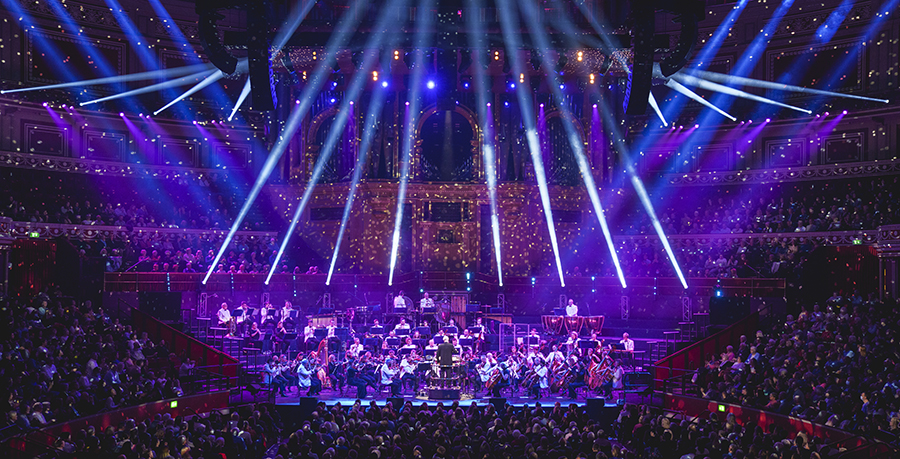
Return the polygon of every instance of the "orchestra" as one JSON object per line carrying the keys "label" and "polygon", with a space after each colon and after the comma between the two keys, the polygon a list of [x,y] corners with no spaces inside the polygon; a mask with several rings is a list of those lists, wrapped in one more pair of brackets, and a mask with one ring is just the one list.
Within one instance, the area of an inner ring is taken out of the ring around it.
{"label": "orchestra", "polygon": [[[580,389],[609,397],[624,387],[625,363],[634,351],[635,343],[626,332],[616,344],[605,346],[596,332],[582,336],[574,330],[561,337],[545,335],[534,328],[512,341],[512,345],[498,352],[489,349],[497,349],[496,336],[489,333],[497,324],[486,324],[481,316],[458,328],[453,317],[441,322],[417,322],[418,310],[399,316],[386,314],[384,326],[377,319],[354,326],[352,316],[338,324],[337,316],[305,316],[287,300],[284,307],[276,310],[268,303],[256,310],[245,301],[232,312],[224,301],[216,313],[218,326],[229,329],[229,335],[246,338],[249,342],[268,342],[272,351],[261,368],[264,383],[281,396],[286,396],[295,387],[297,395],[315,396],[326,388],[344,393],[345,388],[356,388],[356,397],[362,399],[369,395],[368,389],[390,391],[391,396],[418,395],[423,386],[457,378],[475,397],[479,393],[499,397],[504,392],[537,398],[551,394],[567,395],[575,400]],[[420,303],[422,309],[433,308],[434,300],[425,293]],[[566,314],[578,309],[573,300],[568,300]],[[292,361],[284,356],[291,351],[298,352]],[[397,298],[408,304],[401,291]],[[272,324],[269,332],[263,326],[267,322]]]}

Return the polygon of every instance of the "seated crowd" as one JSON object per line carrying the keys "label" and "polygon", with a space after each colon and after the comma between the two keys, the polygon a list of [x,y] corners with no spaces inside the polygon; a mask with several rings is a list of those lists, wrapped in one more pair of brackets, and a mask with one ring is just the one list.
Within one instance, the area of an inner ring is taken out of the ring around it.
{"label": "seated crowd", "polygon": [[[241,205],[243,192],[224,177],[214,179],[209,174],[196,178],[150,178],[122,177],[9,169],[0,169],[0,177],[11,191],[0,205],[0,215],[18,221],[41,223],[148,228],[229,229]],[[243,230],[260,230],[269,229],[265,223],[270,219],[261,218],[245,222]]]}
{"label": "seated crowd", "polygon": [[92,427],[73,433],[63,433],[53,446],[62,452],[79,457],[83,455],[102,458],[140,459],[147,458],[212,458],[245,459],[262,458],[269,447],[278,441],[282,423],[275,410],[269,410],[264,404],[254,408],[249,415],[242,415],[236,411],[228,415],[217,412],[187,417],[164,414],[141,420],[128,419],[118,425],[98,431]]}
{"label": "seated crowd", "polygon": [[711,358],[696,374],[695,380],[705,398],[749,406],[793,416],[855,432],[870,435],[880,429],[900,435],[900,353],[896,345],[900,328],[900,313],[894,300],[882,302],[870,298],[867,302],[857,294],[845,299],[836,293],[826,304],[804,308],[799,315],[760,330],[754,336],[741,338],[741,343],[736,349],[729,346],[722,355]]}
{"label": "seated crowd", "polygon": [[[783,233],[863,230],[900,222],[900,208],[897,204],[897,192],[900,188],[900,176],[847,180],[811,181],[759,185],[753,195],[742,195],[742,188],[730,185],[694,187],[684,187],[683,192],[668,194],[655,210],[667,234],[710,234]],[[655,234],[650,219],[638,202],[618,206],[629,211],[611,220],[619,222],[618,234]]]}
{"label": "seated crowd", "polygon": [[380,407],[371,402],[368,407],[357,402],[348,409],[339,405],[328,408],[323,404],[278,448],[276,459],[434,458],[439,459],[498,458],[604,459],[609,458],[765,458],[804,459],[826,457],[832,450],[822,440],[799,435],[795,438],[777,428],[765,433],[762,426],[737,424],[732,415],[720,419],[714,413],[708,419],[680,420],[665,416],[654,408],[625,405],[616,420],[605,431],[603,425],[590,417],[584,408],[573,405],[544,407],[539,404],[517,408],[507,405],[497,411],[493,405],[476,405],[461,407],[457,402],[430,407],[407,402],[398,413],[391,404]]}
{"label": "seated crowd", "polygon": [[56,293],[52,297],[42,293],[27,305],[8,299],[5,307],[8,330],[0,342],[0,391],[8,394],[2,402],[7,425],[17,426],[17,430],[26,431],[96,413],[158,400],[182,396],[184,392],[170,360],[171,356],[164,341],[155,343],[147,338],[146,333],[138,335],[131,328],[105,316],[103,311],[89,302],[79,305],[73,300]]}

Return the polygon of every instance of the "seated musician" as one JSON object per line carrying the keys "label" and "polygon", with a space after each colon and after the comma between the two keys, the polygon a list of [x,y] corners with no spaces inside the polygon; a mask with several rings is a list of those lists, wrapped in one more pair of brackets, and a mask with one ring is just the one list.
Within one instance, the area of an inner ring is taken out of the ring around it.
{"label": "seated musician", "polygon": [[354,342],[350,346],[348,351],[349,355],[353,357],[354,359],[359,357],[360,354],[363,350],[363,346],[360,342],[360,338],[354,338]]}
{"label": "seated musician", "polygon": [[357,388],[356,398],[363,399],[367,396],[366,386],[369,384],[361,377],[361,372],[362,366],[355,358],[351,357],[346,363],[347,369],[346,371],[347,385]]}
{"label": "seated musician", "polygon": [[304,329],[303,336],[304,350],[308,351],[312,350],[317,349],[318,343],[315,337],[315,326],[314,328],[310,322]]}
{"label": "seated musician", "polygon": [[247,334],[247,338],[252,341],[258,341],[261,336],[261,332],[256,322],[253,321]]}
{"label": "seated musician", "polygon": [[329,352],[334,353],[339,352],[341,345],[341,341],[335,334],[336,328],[337,330],[336,320],[332,319],[327,327],[327,336]]}
{"label": "seated musician", "polygon": [[491,391],[493,397],[500,397],[500,390],[511,385],[511,372],[506,361],[499,364],[500,370],[500,379],[492,386]]}
{"label": "seated musician", "polygon": [[487,355],[481,357],[480,363],[476,365],[476,370],[478,378],[475,382],[476,382],[478,387],[475,388],[476,392],[482,388],[490,379],[494,367],[491,362]]}
{"label": "seated musician", "polygon": [[272,305],[267,302],[260,308],[259,313],[259,327],[264,330],[267,328],[271,328],[274,324],[274,315],[269,311],[272,309]]}
{"label": "seated musician", "polygon": [[400,365],[400,379],[402,388],[408,385],[415,391],[418,389],[418,378],[416,374],[417,367],[416,358],[416,351],[414,350],[408,355],[403,356]]}
{"label": "seated musician", "polygon": [[417,347],[413,342],[413,341],[412,337],[408,336],[407,336],[401,349],[417,349]]}
{"label": "seated musician", "polygon": [[578,347],[578,336],[577,332],[573,331],[569,333],[569,337],[565,344],[567,349],[568,354],[576,351]]}
{"label": "seated musician", "polygon": [[540,340],[541,337],[535,328],[532,328],[531,331],[527,337],[527,343],[531,346],[539,346]]}
{"label": "seated musician", "polygon": [[223,302],[220,308],[217,312],[218,326],[221,327],[227,327],[232,318],[230,311],[228,307],[227,303]]}
{"label": "seated musician", "polygon": [[565,309],[567,318],[568,317],[574,317],[578,315],[578,306],[574,304],[574,300],[570,298],[567,305]]}
{"label": "seated musician", "polygon": [[410,325],[407,323],[405,318],[401,318],[398,324],[394,326],[394,331],[395,331],[403,329],[408,330],[410,329]]}
{"label": "seated musician", "polygon": [[400,290],[398,294],[394,299],[393,304],[393,308],[395,313],[402,313],[407,311],[407,305],[405,299],[404,291]]}
{"label": "seated musician", "polygon": [[438,346],[435,339],[430,339],[432,340],[428,340],[428,343],[425,348],[427,350],[435,350],[439,347]]}
{"label": "seated musician", "polygon": [[534,369],[537,376],[529,389],[532,396],[536,399],[540,399],[540,389],[549,389],[548,369],[540,359],[536,359]]}
{"label": "seated musician", "polygon": [[268,385],[272,391],[278,391],[280,396],[286,396],[285,390],[287,382],[280,374],[280,367],[274,357],[270,357],[263,368],[264,383]]}
{"label": "seated musician", "polygon": [[381,367],[381,372],[380,379],[382,385],[390,386],[391,390],[391,395],[395,397],[400,396],[402,385],[400,378],[398,376],[398,369],[394,367],[396,359],[389,357]]}
{"label": "seated musician", "polygon": [[551,352],[547,356],[546,360],[547,364],[551,367],[564,363],[565,357],[561,351],[559,351],[556,345],[551,346]]}
{"label": "seated musician", "polygon": [[612,378],[604,383],[602,387],[605,396],[611,398],[614,391],[624,389],[624,370],[619,360],[614,360],[612,368]]}
{"label": "seated musician", "polygon": [[289,300],[285,300],[285,304],[281,310],[281,314],[280,318],[288,327],[293,327],[294,323],[292,316],[293,311],[294,311],[291,303]]}
{"label": "seated musician", "polygon": [[298,384],[298,394],[303,389],[307,389],[307,397],[313,392],[312,384],[313,386],[313,376],[308,359],[303,359],[297,368],[297,375],[299,379]]}
{"label": "seated musician", "polygon": [[574,370],[575,372],[575,376],[572,382],[568,386],[568,390],[569,398],[573,400],[577,398],[577,390],[578,388],[586,386],[585,378],[586,372],[584,365],[579,361],[576,361]]}

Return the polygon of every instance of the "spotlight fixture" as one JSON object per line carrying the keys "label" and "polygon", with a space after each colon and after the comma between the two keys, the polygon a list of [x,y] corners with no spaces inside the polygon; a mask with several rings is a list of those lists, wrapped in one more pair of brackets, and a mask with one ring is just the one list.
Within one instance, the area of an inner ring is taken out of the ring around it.
{"label": "spotlight fixture", "polygon": [[436,85],[434,81],[435,80],[428,80],[428,82],[426,84],[427,88],[430,89],[434,89]]}

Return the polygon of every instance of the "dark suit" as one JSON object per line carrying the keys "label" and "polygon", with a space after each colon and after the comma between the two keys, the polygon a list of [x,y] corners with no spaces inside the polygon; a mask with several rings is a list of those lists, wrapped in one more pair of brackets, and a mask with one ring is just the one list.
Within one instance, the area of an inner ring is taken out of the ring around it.
{"label": "dark suit", "polygon": [[442,377],[446,378],[450,376],[450,372],[453,361],[452,357],[455,352],[455,347],[450,343],[446,342],[439,344],[436,353],[436,357],[441,368]]}

